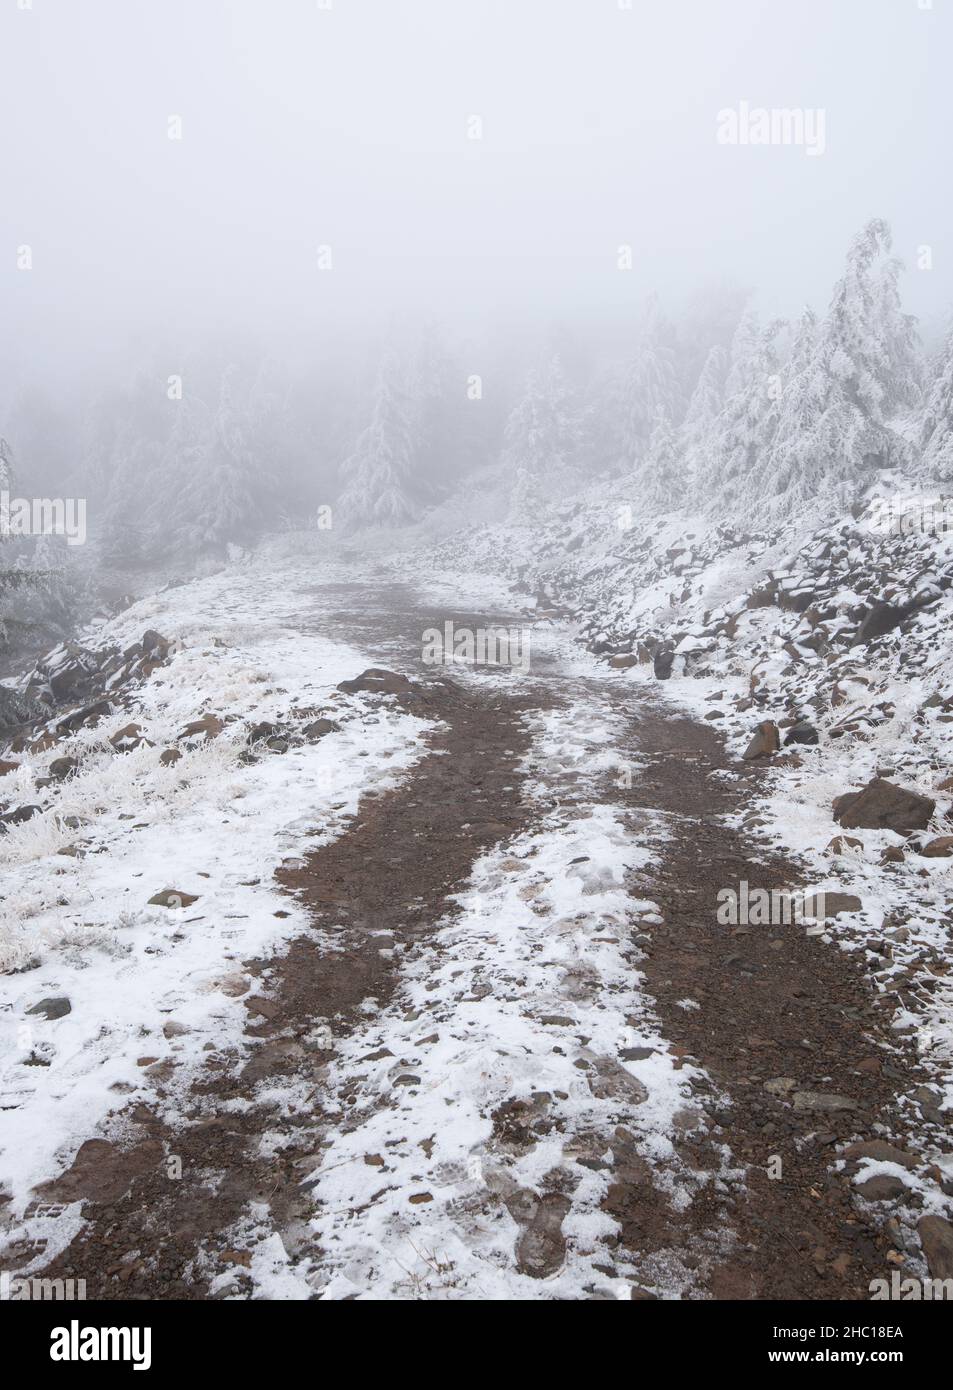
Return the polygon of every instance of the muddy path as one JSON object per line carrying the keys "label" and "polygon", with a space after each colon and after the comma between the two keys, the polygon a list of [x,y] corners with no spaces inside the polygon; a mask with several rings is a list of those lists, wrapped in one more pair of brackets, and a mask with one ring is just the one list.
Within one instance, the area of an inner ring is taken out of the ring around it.
{"label": "muddy path", "polygon": [[[731,763],[716,735],[623,681],[567,678],[545,659],[527,680],[429,671],[419,665],[421,631],[449,616],[460,626],[480,626],[486,614],[435,612],[405,588],[344,585],[329,625],[384,666],[413,675],[407,707],[438,721],[423,758],[395,790],[362,801],[357,818],[340,840],[303,855],[280,882],[309,908],[311,928],[278,957],[244,963],[263,988],[248,999],[247,1046],[240,1055],[214,1048],[184,1097],[157,1077],[154,1100],[119,1113],[108,1137],[91,1136],[68,1171],[36,1194],[38,1211],[82,1201],[84,1224],[67,1249],[41,1271],[47,1277],[85,1277],[89,1298],[194,1299],[260,1296],[261,1280],[251,1278],[250,1213],[276,1233],[289,1260],[310,1267],[310,1282],[271,1283],[271,1297],[321,1297],[321,1250],[313,1231],[315,1173],[323,1171],[331,1135],[359,1125],[366,1074],[385,1056],[412,1116],[417,1093],[399,1050],[384,1045],[358,1058],[352,1075],[329,1094],[328,1067],[343,1045],[398,1001],[403,978],[435,930],[458,912],[457,896],[480,857],[541,824],[545,803],[524,794],[532,720],[565,709],[583,721],[601,707],[619,723],[619,761],[637,766],[628,788],[603,776],[598,792],[625,817],[634,838],[652,846],[656,861],[627,880],[632,900],[654,899],[662,922],[630,917],[626,959],[640,972],[675,1064],[704,1071],[672,1139],[679,1161],[699,1178],[690,1206],[677,1205],[617,1125],[588,1137],[582,1171],[608,1171],[602,1210],[618,1225],[599,1270],[651,1290],[651,1272],[668,1251],[696,1275],[692,1298],[866,1298],[869,1280],[883,1274],[888,1236],[859,1213],[844,1179],[830,1171],[839,1139],[871,1136],[882,1119],[895,1134],[890,1073],[911,1070],[858,967],[799,926],[722,927],[715,912],[719,887],[798,887],[797,866],[764,852],[754,835],[728,823],[752,805],[761,773]],[[533,1219],[518,1240],[536,1239],[540,1297],[547,1297],[544,1278],[572,1258],[572,1190],[562,1176],[541,1198]],[[511,1216],[536,1198],[525,1188],[505,1195]],[[494,1130],[510,1140],[514,1112],[495,1112]],[[520,1119],[518,1140],[531,1152],[537,1135]],[[804,1109],[794,1109],[794,1092],[821,1094]],[[339,1214],[345,1227],[362,1212]]]}
{"label": "muddy path", "polygon": [[[646,766],[624,798],[636,813],[657,812],[667,836],[650,885],[664,922],[646,929],[644,974],[672,1048],[700,1062],[718,1089],[716,1099],[701,1098],[708,1128],[677,1141],[688,1163],[714,1169],[712,1146],[728,1145],[730,1161],[745,1172],[745,1188],[724,1202],[710,1187],[702,1190],[693,1204],[685,1234],[726,1224],[733,1234],[733,1252],[708,1273],[708,1291],[714,1298],[868,1299],[870,1280],[883,1275],[890,1242],[881,1222],[864,1219],[852,1198],[849,1180],[831,1171],[838,1141],[857,1136],[874,1138],[880,1121],[894,1137],[903,1128],[892,1108],[896,1076],[915,1076],[915,1056],[898,1041],[857,960],[806,932],[803,924],[719,924],[717,890],[810,888],[795,866],[729,823],[750,814],[764,771],[729,760],[715,731],[662,708],[643,708],[632,736]],[[671,1239],[628,1193],[618,1191],[609,1207],[623,1224],[624,1240]]]}

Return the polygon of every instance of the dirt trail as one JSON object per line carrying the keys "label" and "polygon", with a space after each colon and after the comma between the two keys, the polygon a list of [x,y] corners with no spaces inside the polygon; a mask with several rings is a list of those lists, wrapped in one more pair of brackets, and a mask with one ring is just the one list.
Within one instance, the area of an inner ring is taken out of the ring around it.
{"label": "dirt trail", "polygon": [[[680,1159],[702,1174],[744,1169],[747,1182],[702,1184],[689,1210],[677,1214],[617,1136],[604,1136],[616,1166],[603,1207],[620,1226],[619,1251],[631,1265],[673,1248],[699,1270],[698,1295],[726,1298],[860,1298],[884,1267],[885,1237],[858,1216],[844,1182],[829,1172],[836,1139],[864,1133],[889,1109],[893,1091],[882,1064],[889,1052],[905,1068],[862,976],[842,953],[793,926],[736,930],[716,924],[715,895],[719,887],[796,887],[797,871],[727,825],[724,818],[750,805],[759,774],[743,768],[738,781],[711,775],[731,767],[715,732],[650,704],[621,681],[586,681],[586,693],[630,719],[624,754],[646,763],[628,791],[609,792],[647,841],[661,823],[669,836],[658,847],[660,866],[631,881],[632,897],[657,901],[663,924],[630,923],[648,988],[671,1048],[701,1063],[715,1088],[697,1093],[698,1123],[684,1123],[675,1141]],[[44,1275],[85,1278],[90,1298],[203,1298],[215,1296],[215,1277],[231,1273],[233,1296],[252,1292],[248,1254],[234,1238],[253,1203],[266,1212],[290,1257],[314,1251],[306,1177],[322,1163],[322,1080],[337,1043],[366,1017],[367,1002],[384,1007],[400,983],[402,956],[457,907],[453,900],[481,853],[520,834],[540,811],[523,797],[521,763],[529,745],[526,711],[572,705],[573,680],[546,679],[545,670],[532,681],[504,684],[431,677],[416,697],[420,711],[441,719],[425,757],[397,790],[362,802],[357,820],[341,839],[310,854],[281,881],[311,908],[312,929],[279,958],[246,964],[267,986],[250,1001],[245,1057],[212,1051],[173,1125],[160,1118],[173,1092],[159,1084],[155,1102],[124,1113],[122,1137],[89,1140],[68,1172],[37,1194],[38,1205],[84,1200],[86,1225]],[[383,663],[398,668],[433,617],[403,594],[346,586],[335,622]],[[805,1090],[846,1095],[855,1108],[830,1114],[798,1112],[763,1086],[779,1076]],[[485,618],[458,613],[457,623],[476,625]],[[781,1177],[768,1178],[774,1155],[781,1159]]]}
{"label": "dirt trail", "polygon": [[[784,889],[805,886],[796,868],[725,822],[751,807],[764,772],[730,761],[715,731],[662,709],[647,708],[632,731],[639,753],[650,761],[625,798],[631,807],[665,813],[668,833],[661,868],[652,872],[651,890],[665,922],[649,929],[644,970],[671,1045],[698,1060],[728,1099],[707,1102],[709,1134],[682,1137],[679,1148],[692,1165],[713,1168],[711,1144],[728,1143],[733,1162],[746,1169],[746,1191],[725,1204],[708,1188],[693,1203],[688,1226],[697,1230],[726,1219],[737,1234],[737,1248],[727,1261],[716,1262],[709,1285],[712,1296],[728,1298],[869,1298],[869,1280],[883,1276],[888,1242],[880,1226],[859,1216],[847,1180],[830,1172],[837,1140],[854,1135],[871,1136],[873,1123],[884,1119],[896,1134],[899,1118],[889,1112],[895,1089],[884,1069],[914,1074],[916,1061],[898,1041],[855,960],[796,925],[718,925],[715,896],[719,888]],[[850,1110],[796,1110],[791,1103],[793,1088],[778,1096],[764,1087],[779,1077],[796,1083],[796,1090],[840,1096],[854,1103]],[[618,1193],[610,1209],[624,1223],[625,1239],[643,1247],[654,1226],[628,1194]]]}

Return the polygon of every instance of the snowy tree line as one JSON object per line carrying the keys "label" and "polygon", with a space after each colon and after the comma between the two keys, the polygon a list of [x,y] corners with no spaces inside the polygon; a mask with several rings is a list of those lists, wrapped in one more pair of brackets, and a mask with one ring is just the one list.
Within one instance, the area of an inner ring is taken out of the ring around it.
{"label": "snowy tree line", "polygon": [[[723,519],[779,519],[806,505],[848,509],[877,470],[896,468],[937,482],[953,479],[953,331],[931,361],[924,357],[913,319],[902,310],[888,226],[874,219],[854,238],[825,314],[806,309],[795,323],[760,321],[736,291],[708,292],[671,318],[653,296],[620,350],[587,333],[553,328],[542,342],[455,342],[436,325],[395,328],[376,345],[324,350],[310,365],[292,367],[259,350],[192,353],[173,375],[164,363],[145,363],[124,385],[97,389],[72,407],[37,385],[17,391],[5,413],[1,480],[27,489],[87,498],[93,567],[102,574],[194,568],[284,526],[307,527],[320,508],[331,509],[335,528],[406,527],[469,486],[496,500],[500,516],[531,523],[548,503],[596,482],[633,481],[647,511],[691,504]],[[9,593],[26,585],[26,570],[53,593],[56,557],[22,551],[0,585]]]}

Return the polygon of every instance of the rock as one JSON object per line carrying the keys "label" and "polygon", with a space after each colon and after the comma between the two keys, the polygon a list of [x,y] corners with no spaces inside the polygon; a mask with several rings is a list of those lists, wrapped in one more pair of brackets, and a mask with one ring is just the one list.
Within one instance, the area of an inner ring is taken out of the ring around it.
{"label": "rock", "polygon": [[863,841],[855,837],[844,835],[837,835],[831,839],[826,847],[825,852],[836,855],[842,855],[846,853],[863,851],[864,847]]}
{"label": "rock", "polygon": [[44,998],[26,1011],[28,1016],[41,1016],[51,1021],[63,1017],[71,1012],[71,1004],[69,999],[63,996]]}
{"label": "rock", "polygon": [[648,1097],[648,1092],[643,1083],[629,1073],[624,1066],[614,1059],[605,1057],[595,1059],[588,1074],[590,1090],[595,1098],[608,1100],[615,1099],[634,1105],[643,1103]]}
{"label": "rock", "polygon": [[49,776],[57,781],[64,781],[76,772],[78,765],[77,759],[70,757],[62,757],[53,760],[49,766]]}
{"label": "rock", "polygon": [[939,783],[937,790],[942,791],[953,791],[953,777],[948,777]]}
{"label": "rock", "polygon": [[867,1159],[878,1162],[890,1162],[909,1170],[915,1169],[918,1165],[918,1161],[915,1157],[883,1140],[855,1141],[842,1152],[841,1157],[849,1161]]}
{"label": "rock", "polygon": [[630,1292],[630,1301],[658,1301],[658,1296],[654,1293],[638,1285],[632,1285]]}
{"label": "rock", "polygon": [[805,1112],[833,1113],[857,1109],[856,1103],[848,1097],[834,1093],[825,1093],[810,1091],[799,1091],[794,1093],[793,1100],[794,1111]]}
{"label": "rock", "polygon": [[753,760],[771,756],[780,749],[780,740],[778,727],[773,721],[767,720],[758,724],[756,731],[743,755],[743,760]]}
{"label": "rock", "polygon": [[924,857],[938,857],[942,858],[953,857],[953,836],[943,836],[931,840],[919,851]]}
{"label": "rock", "polygon": [[164,660],[168,653],[170,642],[154,630],[146,630],[141,640],[141,651],[143,656],[149,656],[157,660]]}
{"label": "rock", "polygon": [[953,1279],[953,1227],[945,1218],[934,1215],[928,1215],[921,1218],[917,1225],[917,1229],[931,1276],[942,1280]]}
{"label": "rock", "polygon": [[898,626],[907,615],[908,610],[885,602],[877,601],[869,608],[863,618],[853,639],[853,645],[861,645],[884,635]]}
{"label": "rock", "polygon": [[898,846],[887,846],[881,851],[880,864],[901,863],[905,862],[905,854],[902,848]]}
{"label": "rock", "polygon": [[330,733],[340,731],[340,725],[331,719],[325,718],[320,718],[308,724],[303,731],[304,737],[311,741],[316,741]]}
{"label": "rock", "polygon": [[382,668],[368,668],[357,677],[339,683],[337,689],[345,693],[359,693],[364,692],[382,694],[399,694],[412,689],[412,682],[406,677]]}
{"label": "rock", "polygon": [[166,889],[156,894],[148,900],[150,905],[156,905],[174,909],[188,907],[195,903],[198,899],[198,895],[192,895],[180,890],[172,889]]}
{"label": "rock", "polygon": [[817,729],[812,725],[806,722],[801,722],[789,729],[784,739],[785,746],[795,743],[799,744],[816,745],[819,741],[819,735]]}
{"label": "rock", "polygon": [[263,721],[254,725],[249,732],[249,740],[253,742],[266,740],[276,736],[279,732],[278,726],[268,721]]}
{"label": "rock", "polygon": [[0,823],[7,825],[15,825],[24,823],[30,820],[35,816],[42,813],[42,808],[36,805],[23,805],[0,817]]}
{"label": "rock", "polygon": [[178,737],[178,741],[203,736],[208,741],[218,736],[225,727],[224,721],[212,714],[208,714],[200,719],[190,722]]}
{"label": "rock", "polygon": [[11,761],[7,761],[0,759],[0,777],[6,776],[8,774],[17,770],[19,766],[19,763]]}
{"label": "rock", "polygon": [[609,666],[615,669],[628,669],[639,664],[639,657],[633,654],[627,654],[610,657]]}
{"label": "rock", "polygon": [[60,720],[56,726],[58,733],[62,735],[74,732],[81,727],[93,727],[102,719],[109,716],[112,711],[112,706],[109,700],[101,700],[77,710]]}
{"label": "rock", "polygon": [[669,679],[671,675],[675,654],[673,649],[662,648],[655,652],[653,660],[653,667],[655,678],[660,680]]}
{"label": "rock", "polygon": [[857,1185],[856,1191],[868,1201],[880,1201],[893,1200],[904,1195],[907,1190],[906,1186],[899,1177],[888,1175],[875,1175]]}
{"label": "rock", "polygon": [[859,792],[845,794],[836,798],[833,804],[833,816],[844,828],[890,829],[900,832],[925,829],[934,813],[936,804],[934,800],[902,788],[879,777],[875,777]]}
{"label": "rock", "polygon": [[178,762],[183,756],[181,750],[174,748],[167,748],[161,753],[159,758],[160,764],[167,767],[172,766]]}
{"label": "rock", "polygon": [[838,892],[825,892],[823,895],[824,915],[825,920],[836,917],[843,913],[851,913],[861,911],[863,906],[861,899],[857,896]]}
{"label": "rock", "polygon": [[130,751],[149,742],[142,734],[141,726],[136,723],[129,723],[111,736],[109,742],[116,751]]}

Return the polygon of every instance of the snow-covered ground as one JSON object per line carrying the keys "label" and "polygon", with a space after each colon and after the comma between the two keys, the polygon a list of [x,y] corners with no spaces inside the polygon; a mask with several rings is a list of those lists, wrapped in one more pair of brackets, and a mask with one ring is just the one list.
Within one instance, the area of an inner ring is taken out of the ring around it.
{"label": "snow-covered ground", "polygon": [[[304,927],[307,915],[273,883],[280,864],[345,832],[362,794],[391,786],[420,756],[426,721],[393,709],[368,710],[334,686],[372,664],[364,652],[324,635],[324,610],[314,584],[340,578],[338,571],[267,559],[144,599],[88,637],[125,647],[152,627],[182,648],[135,691],[132,706],[42,753],[25,753],[0,785],[8,802],[50,801],[49,808],[0,837],[4,891],[0,917],[0,948],[8,973],[0,975],[0,1105],[3,1109],[0,1172],[13,1215],[22,1211],[33,1185],[55,1176],[107,1116],[150,1088],[157,1068],[175,1091],[200,1061],[204,1044],[240,1045],[246,1014],[243,999],[256,987],[241,961],[276,951]],[[341,726],[316,742],[293,742],[284,754],[259,745],[249,761],[248,727],[264,720],[298,730],[322,714]],[[75,756],[78,772],[59,786],[35,789],[52,758]],[[216,738],[180,740],[184,727],[210,713],[228,722]],[[117,754],[108,737],[132,721],[141,726],[141,746]],[[196,899],[182,907],[150,905],[150,899],[168,888]],[[69,1011],[54,1019],[32,1012],[44,1000],[68,1000]],[[169,746],[183,754],[171,767],[159,761]]]}

